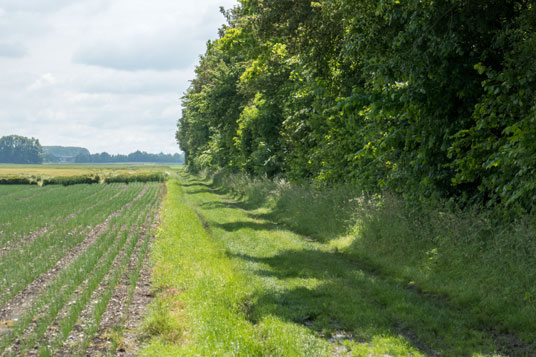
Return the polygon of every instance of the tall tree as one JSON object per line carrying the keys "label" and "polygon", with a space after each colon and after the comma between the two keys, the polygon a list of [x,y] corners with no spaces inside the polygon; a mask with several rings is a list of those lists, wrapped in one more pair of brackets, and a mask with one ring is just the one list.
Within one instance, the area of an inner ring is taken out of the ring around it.
{"label": "tall tree", "polygon": [[34,138],[27,138],[22,136],[12,135],[0,138],[0,162],[5,163],[28,164],[41,164],[43,161],[43,150],[38,140]]}
{"label": "tall tree", "polygon": [[314,180],[320,183],[350,181],[371,192],[391,190],[416,199],[443,197],[519,206],[530,210],[536,197],[536,144],[535,105],[536,71],[533,56],[536,51],[536,15],[533,0],[418,0],[398,1],[356,0],[241,0],[239,6],[224,13],[229,23],[221,28],[219,39],[208,43],[207,50],[196,70],[196,77],[183,99],[184,112],[179,122],[178,141],[187,155],[188,165],[196,167],[228,167],[258,175],[284,175],[293,180]]}

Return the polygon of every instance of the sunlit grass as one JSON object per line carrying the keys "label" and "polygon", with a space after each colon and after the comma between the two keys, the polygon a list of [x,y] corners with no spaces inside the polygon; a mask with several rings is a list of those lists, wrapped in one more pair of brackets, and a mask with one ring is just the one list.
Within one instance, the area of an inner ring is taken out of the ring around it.
{"label": "sunlit grass", "polygon": [[[363,219],[353,228],[356,216],[334,210],[338,206],[348,211],[367,203],[363,200],[344,201],[344,193],[339,190],[336,197],[325,198],[320,192],[300,187],[282,204],[277,201],[292,186],[282,189],[273,184],[254,183],[258,196],[252,197],[245,180],[235,186],[242,188],[241,203],[231,200],[208,180],[202,180],[182,172],[178,181],[171,181],[161,233],[153,252],[155,264],[154,282],[158,297],[145,324],[149,340],[142,352],[143,355],[343,355],[370,356],[444,355],[451,356],[500,354],[505,347],[489,332],[497,327],[484,313],[477,313],[471,307],[423,290],[420,275],[410,282],[402,272],[412,273],[406,264],[399,273],[374,264],[373,259],[364,259],[366,251],[358,251],[356,242],[368,229]],[[336,226],[329,220],[348,223],[329,232],[321,225]],[[388,250],[382,250],[387,260],[390,256]],[[293,222],[294,214],[302,216]],[[414,244],[415,254],[421,251]]]}

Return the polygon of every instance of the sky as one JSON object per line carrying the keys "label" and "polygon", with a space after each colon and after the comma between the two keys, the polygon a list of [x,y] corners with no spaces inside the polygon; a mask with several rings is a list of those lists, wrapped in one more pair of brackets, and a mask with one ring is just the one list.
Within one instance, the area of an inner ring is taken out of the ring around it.
{"label": "sky", "polygon": [[136,150],[158,153],[174,153],[180,151],[175,139],[176,124],[180,115],[180,99],[194,77],[194,68],[205,49],[207,40],[217,38],[218,28],[226,21],[219,11],[220,5],[229,8],[236,4],[237,0],[0,0],[0,137],[12,134],[38,138],[42,145],[83,146],[93,153],[102,152],[127,154]]}

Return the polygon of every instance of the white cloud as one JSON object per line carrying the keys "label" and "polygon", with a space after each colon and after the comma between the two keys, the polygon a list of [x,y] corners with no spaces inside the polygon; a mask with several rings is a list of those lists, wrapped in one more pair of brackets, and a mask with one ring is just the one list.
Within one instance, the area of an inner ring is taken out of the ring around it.
{"label": "white cloud", "polygon": [[15,43],[0,43],[0,56],[4,57],[19,58],[24,56],[27,54],[27,50],[22,45]]}
{"label": "white cloud", "polygon": [[[184,69],[192,66],[196,60],[198,54],[203,51],[206,40],[210,37],[214,37],[217,28],[210,26],[210,35],[205,24],[217,21],[214,15],[217,11],[216,1],[207,2],[198,6],[177,6],[170,2],[156,1],[153,6],[147,7],[146,1],[132,0],[117,2],[105,13],[95,19],[79,48],[75,52],[73,60],[78,63],[128,71],[151,70],[157,70],[164,71],[176,69]],[[134,24],[128,20],[135,17],[139,20]],[[218,16],[219,21],[223,23],[223,18]],[[206,6],[211,3],[215,5]]]}
{"label": "white cloud", "polygon": [[195,60],[194,54],[197,54],[200,46],[192,46],[187,39],[181,37],[174,34],[165,33],[160,35],[132,37],[116,42],[110,42],[96,43],[84,46],[76,52],[73,59],[78,63],[128,71],[151,70],[169,71],[175,69],[184,69],[190,67]]}
{"label": "white cloud", "polygon": [[56,79],[51,73],[47,73],[45,74],[44,74],[38,79],[34,82],[28,87],[28,90],[33,91],[35,91],[43,89],[55,84],[57,80]]}
{"label": "white cloud", "polygon": [[[0,68],[0,135],[15,134],[36,137],[45,145],[79,145],[87,147],[91,152],[128,153],[139,149],[150,152],[178,152],[174,136],[180,111],[180,98],[194,76],[193,68],[208,39],[216,39],[218,26],[225,21],[219,12],[219,6],[231,7],[236,0],[199,0],[195,2],[162,0],[40,0],[0,0]],[[2,44],[6,48],[10,47],[11,55],[2,54]]]}
{"label": "white cloud", "polygon": [[0,0],[0,7],[7,11],[26,12],[44,12],[55,11],[61,8],[72,4],[76,2],[76,0]]}

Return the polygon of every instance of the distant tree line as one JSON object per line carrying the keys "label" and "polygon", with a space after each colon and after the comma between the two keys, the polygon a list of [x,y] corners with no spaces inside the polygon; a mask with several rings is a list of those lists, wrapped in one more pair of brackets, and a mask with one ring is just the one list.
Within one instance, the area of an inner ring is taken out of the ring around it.
{"label": "distant tree line", "polygon": [[197,168],[228,168],[257,175],[284,176],[295,181],[311,180],[321,184],[352,182],[370,192],[394,191],[416,199],[451,198],[462,201],[517,206],[530,211],[536,201],[536,8],[533,0],[420,0],[398,1],[359,0],[239,0],[240,5],[224,13],[227,18],[218,40],[210,41],[195,71],[196,75],[184,97],[177,138],[189,166]]}
{"label": "distant tree line", "polygon": [[44,147],[41,146],[38,139],[14,135],[0,137],[0,163],[33,164],[40,164],[44,162],[53,163],[155,163],[183,163],[184,159],[183,155],[177,153],[173,154],[163,154],[165,153],[154,154],[138,151],[125,155],[111,155],[105,152],[97,154],[91,154],[86,148],[76,147],[48,146]]}
{"label": "distant tree line", "polygon": [[80,147],[51,146],[44,146],[43,149],[45,154],[44,158],[44,162],[49,163],[67,163],[74,162],[76,156],[85,154],[89,155],[90,153],[88,149]]}
{"label": "distant tree line", "polygon": [[41,164],[43,161],[43,150],[38,139],[14,135],[0,137],[0,163],[30,164]]}
{"label": "distant tree line", "polygon": [[184,163],[183,156],[177,153],[173,154],[166,154],[162,153],[156,154],[152,154],[145,152],[137,151],[126,155],[117,154],[116,155],[105,152],[94,154],[83,154],[76,156],[75,161],[77,163],[129,163],[133,162],[140,163]]}

